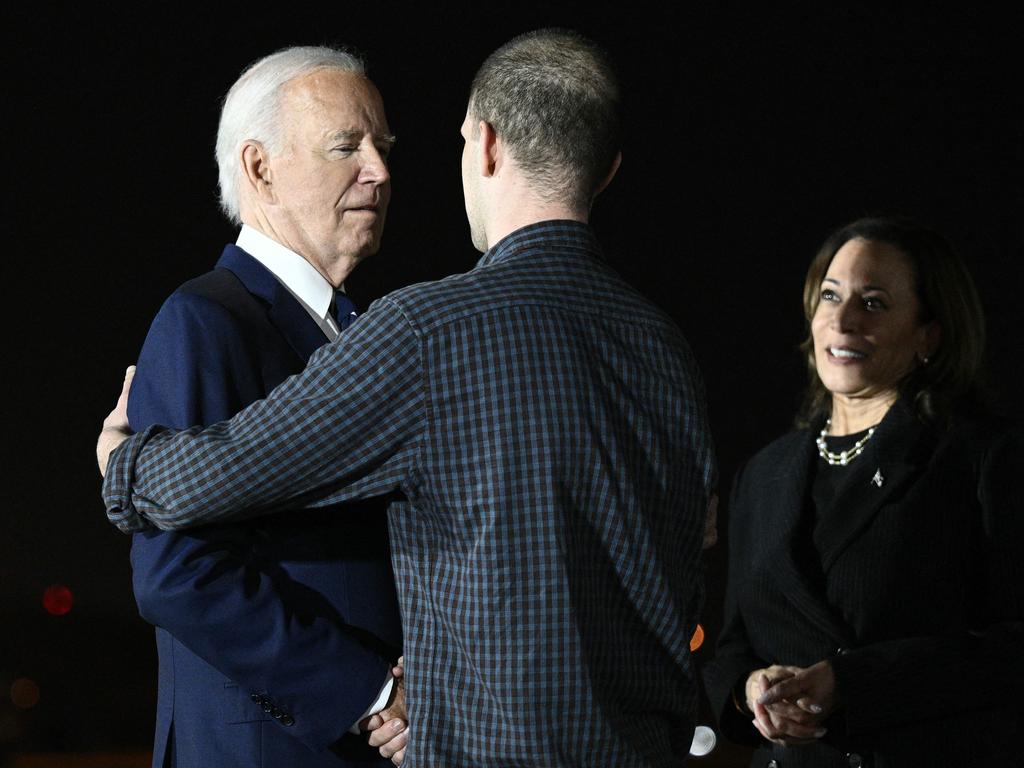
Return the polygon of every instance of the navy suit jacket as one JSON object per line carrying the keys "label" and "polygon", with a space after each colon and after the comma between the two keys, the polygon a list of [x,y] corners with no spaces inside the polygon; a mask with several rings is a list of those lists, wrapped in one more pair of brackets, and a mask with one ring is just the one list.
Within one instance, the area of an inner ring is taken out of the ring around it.
{"label": "navy suit jacket", "polygon": [[[375,699],[402,642],[383,506],[368,503],[365,514],[338,515],[331,510],[271,517],[240,524],[213,526],[183,534],[147,531],[134,535],[132,547],[133,584],[141,616],[156,626],[160,669],[154,766],[334,766],[381,761],[363,738],[345,733]],[[303,307],[261,264],[236,246],[228,245],[214,270],[184,284],[169,298],[156,316],[139,357],[128,408],[131,427],[138,431],[154,423],[179,428],[222,421],[304,368],[309,355],[328,340]]]}

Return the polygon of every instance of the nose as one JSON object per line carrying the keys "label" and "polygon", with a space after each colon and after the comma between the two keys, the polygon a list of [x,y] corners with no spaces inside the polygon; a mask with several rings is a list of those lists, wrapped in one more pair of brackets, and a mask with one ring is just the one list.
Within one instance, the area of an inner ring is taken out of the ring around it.
{"label": "nose", "polygon": [[364,183],[382,185],[390,180],[390,175],[385,158],[375,146],[371,145],[368,149],[363,152],[364,161],[360,169],[359,182]]}
{"label": "nose", "polygon": [[833,324],[836,330],[843,332],[855,331],[859,324],[859,308],[856,301],[851,300],[845,300],[840,303],[833,314]]}

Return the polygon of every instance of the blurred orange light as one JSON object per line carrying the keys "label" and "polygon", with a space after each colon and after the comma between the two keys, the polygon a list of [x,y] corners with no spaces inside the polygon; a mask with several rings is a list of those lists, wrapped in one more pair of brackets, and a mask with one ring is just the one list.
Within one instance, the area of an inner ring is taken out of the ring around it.
{"label": "blurred orange light", "polygon": [[13,704],[17,707],[23,709],[30,709],[38,704],[40,697],[40,692],[38,684],[34,681],[28,678],[18,678],[12,684],[10,690],[10,696]]}
{"label": "blurred orange light", "polygon": [[46,588],[43,597],[43,605],[45,610],[52,615],[65,615],[71,610],[73,602],[73,595],[70,589],[64,585],[56,584]]}
{"label": "blurred orange light", "polygon": [[694,652],[700,648],[704,641],[705,635],[702,625],[698,624],[690,641],[690,648],[691,652]]}

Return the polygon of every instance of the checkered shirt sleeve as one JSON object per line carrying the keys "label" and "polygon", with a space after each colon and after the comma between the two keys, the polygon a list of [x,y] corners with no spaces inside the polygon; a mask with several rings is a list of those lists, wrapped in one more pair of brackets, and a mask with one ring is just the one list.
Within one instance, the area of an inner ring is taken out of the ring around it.
{"label": "checkered shirt sleeve", "polygon": [[198,427],[178,432],[154,426],[132,437],[112,454],[103,490],[110,520],[124,532],[144,529],[146,520],[161,529],[178,529],[228,518],[249,517],[296,505],[315,507],[351,499],[384,495],[399,488],[414,466],[423,417],[421,371],[417,339],[403,313],[382,301],[334,342],[318,349],[303,372],[284,381],[267,399],[258,401],[229,421],[202,430]]}

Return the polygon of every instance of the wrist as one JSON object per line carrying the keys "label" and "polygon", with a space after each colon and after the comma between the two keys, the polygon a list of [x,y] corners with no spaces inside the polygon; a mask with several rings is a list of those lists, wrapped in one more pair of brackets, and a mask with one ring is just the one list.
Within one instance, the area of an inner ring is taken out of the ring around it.
{"label": "wrist", "polygon": [[101,475],[105,476],[108,466],[110,455],[127,439],[128,435],[123,430],[113,427],[106,427],[101,431],[97,446],[97,459]]}
{"label": "wrist", "polygon": [[747,688],[749,683],[750,676],[737,682],[732,691],[732,701],[737,711],[741,714],[750,717],[754,716],[748,704]]}

